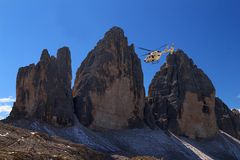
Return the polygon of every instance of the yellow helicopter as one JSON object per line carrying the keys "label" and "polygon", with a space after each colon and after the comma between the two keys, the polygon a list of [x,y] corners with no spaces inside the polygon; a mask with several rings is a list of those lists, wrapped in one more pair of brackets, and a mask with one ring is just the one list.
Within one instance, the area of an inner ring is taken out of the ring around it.
{"label": "yellow helicopter", "polygon": [[159,62],[160,59],[163,54],[168,53],[173,54],[174,50],[174,46],[173,43],[170,47],[166,44],[162,46],[158,49],[162,49],[161,48],[165,47],[165,49],[161,51],[162,50],[152,50],[140,47],[139,48],[139,49],[144,50],[150,52],[146,54],[143,55],[146,56],[144,60],[144,62],[149,63]]}

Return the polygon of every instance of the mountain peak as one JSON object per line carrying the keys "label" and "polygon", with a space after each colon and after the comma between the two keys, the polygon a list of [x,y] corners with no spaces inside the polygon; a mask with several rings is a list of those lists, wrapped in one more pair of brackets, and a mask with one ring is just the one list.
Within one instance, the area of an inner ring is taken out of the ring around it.
{"label": "mountain peak", "polygon": [[50,56],[48,50],[47,49],[43,49],[40,59],[40,61],[49,61],[50,60]]}
{"label": "mountain peak", "polygon": [[107,49],[116,49],[126,47],[124,48],[128,47],[128,41],[124,34],[124,31],[119,27],[115,27],[117,26],[113,27],[107,31],[104,35],[103,39],[102,39],[98,42],[96,47],[102,49],[100,48]]}
{"label": "mountain peak", "polygon": [[51,59],[47,50],[45,48],[43,51],[39,62],[35,65],[30,65],[20,69],[19,70],[17,78],[17,97],[12,110],[8,119],[11,120],[26,119],[35,120],[35,119],[46,122],[55,126],[71,126],[73,123],[73,105],[71,91],[71,81],[72,77],[71,62],[70,52],[69,52],[68,48],[63,48],[58,50],[58,55],[56,59],[53,55]]}
{"label": "mountain peak", "polygon": [[117,26],[115,26],[111,28],[105,33],[105,36],[110,34],[119,35],[124,35],[124,30],[121,28]]}
{"label": "mountain peak", "polygon": [[132,46],[128,46],[127,38],[125,37],[122,29],[118,27],[112,27],[105,35],[103,39],[98,42],[97,46],[91,51],[78,69],[73,90],[75,106],[77,116],[82,124],[96,130],[109,129],[121,129],[134,126],[138,123],[141,123],[143,116],[144,99],[145,93],[143,83],[143,75],[140,61],[137,55],[132,48]]}
{"label": "mountain peak", "polygon": [[70,49],[68,47],[64,46],[64,47],[58,49],[57,54],[57,58],[62,57],[66,57],[64,58],[70,57]]}
{"label": "mountain peak", "polygon": [[167,128],[173,132],[180,135],[184,135],[193,138],[207,138],[212,137],[216,134],[217,130],[216,118],[214,113],[215,101],[215,90],[213,85],[211,81],[204,72],[195,65],[191,58],[189,58],[182,50],[178,50],[175,52],[167,56],[166,62],[155,75],[150,85],[148,94],[149,98],[149,106],[147,106],[147,110],[157,110],[157,115],[153,115],[157,118],[155,123],[162,128]]}

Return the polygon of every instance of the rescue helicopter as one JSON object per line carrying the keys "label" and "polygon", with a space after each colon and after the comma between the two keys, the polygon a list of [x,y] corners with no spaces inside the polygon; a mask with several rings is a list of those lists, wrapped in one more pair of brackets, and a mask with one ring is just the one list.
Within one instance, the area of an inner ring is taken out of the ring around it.
{"label": "rescue helicopter", "polygon": [[[169,48],[168,44],[166,44],[164,45],[159,48],[155,50],[146,49],[146,48],[139,47],[139,49],[144,50],[149,52],[149,53],[142,55],[145,56],[146,56],[144,60],[144,62],[149,63],[154,63],[152,64],[158,63],[162,55],[166,53],[166,54],[168,53],[173,54],[174,50],[174,44],[172,44]],[[165,47],[165,49],[161,51],[160,49],[162,48]]]}

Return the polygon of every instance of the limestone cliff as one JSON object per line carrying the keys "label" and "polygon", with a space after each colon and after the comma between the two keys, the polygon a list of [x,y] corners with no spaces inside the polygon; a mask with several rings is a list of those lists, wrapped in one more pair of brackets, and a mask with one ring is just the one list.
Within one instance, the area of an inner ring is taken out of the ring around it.
{"label": "limestone cliff", "polygon": [[143,75],[140,61],[134,50],[134,46],[132,45],[128,46],[128,42],[124,34],[123,30],[117,27],[112,27],[105,35],[103,39],[98,42],[96,47],[90,52],[79,68],[77,72],[73,90],[75,109],[75,113],[82,124],[96,130],[109,129],[120,129],[129,127],[133,127],[140,124],[143,117],[144,100],[145,94],[143,83]]}
{"label": "limestone cliff", "polygon": [[148,102],[145,108],[145,115],[147,123],[152,127],[159,126],[163,128],[166,128],[180,135],[184,135],[193,138],[204,138],[213,137],[216,133],[218,128],[217,127],[215,113],[214,109],[215,105],[215,90],[213,84],[203,71],[197,67],[189,57],[182,51],[178,50],[172,54],[168,55],[165,63],[156,74],[153,79],[149,87],[148,98]]}
{"label": "limestone cliff", "polygon": [[16,93],[16,102],[15,102],[11,113],[7,120],[28,119],[36,119],[44,121],[54,125],[55,126],[68,126],[73,124],[73,104],[71,86],[72,73],[71,66],[71,62],[70,51],[66,46],[58,50],[56,59],[53,55],[51,58],[47,50],[43,50],[40,60],[36,65],[32,64],[28,66],[20,68],[18,72],[17,78]]}

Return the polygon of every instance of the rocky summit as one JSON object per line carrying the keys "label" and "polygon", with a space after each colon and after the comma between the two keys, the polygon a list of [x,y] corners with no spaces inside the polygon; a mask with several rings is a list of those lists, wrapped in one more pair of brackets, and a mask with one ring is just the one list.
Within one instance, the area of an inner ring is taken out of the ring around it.
{"label": "rocky summit", "polygon": [[127,39],[124,35],[123,30],[117,27],[112,27],[105,35],[103,39],[98,42],[96,47],[91,51],[81,65],[77,72],[73,90],[75,112],[80,122],[90,128],[95,130],[118,129],[133,127],[141,125],[143,117],[143,113],[145,92],[143,84],[143,74],[140,61],[134,50],[134,45],[129,46]]}
{"label": "rocky summit", "polygon": [[46,49],[43,50],[40,60],[36,65],[32,64],[28,66],[20,68],[18,72],[17,79],[16,92],[16,102],[15,102],[11,113],[7,120],[9,121],[21,119],[35,119],[43,121],[51,124],[55,126],[69,126],[73,125],[73,106],[71,86],[72,75],[70,51],[67,47],[63,47],[57,51],[57,57],[51,56],[51,57]]}
{"label": "rocky summit", "polygon": [[215,109],[214,111],[215,103],[215,89],[211,81],[203,71],[197,67],[189,57],[181,50],[177,50],[177,51],[167,56],[166,62],[155,75],[149,87],[148,97],[148,101],[145,110],[145,116],[146,121],[151,127],[158,126],[164,129],[168,129],[178,135],[183,135],[192,138],[206,138],[213,137],[216,133],[218,129],[216,122]]}

